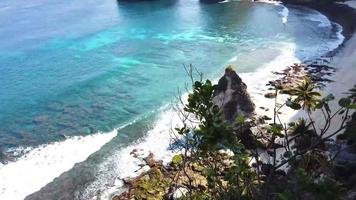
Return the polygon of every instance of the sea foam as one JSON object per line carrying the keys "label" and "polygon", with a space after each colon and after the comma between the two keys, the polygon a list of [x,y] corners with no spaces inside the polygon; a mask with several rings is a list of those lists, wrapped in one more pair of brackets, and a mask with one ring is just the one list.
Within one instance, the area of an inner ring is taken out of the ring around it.
{"label": "sea foam", "polygon": [[[32,150],[15,162],[0,166],[0,199],[4,199],[19,200],[32,193],[37,191],[62,173],[72,168],[75,163],[82,162],[90,155],[99,149],[106,143],[116,136],[117,130],[103,134],[95,134],[91,136],[69,138],[64,141],[41,146]],[[174,109],[168,109],[161,112],[155,123],[154,128],[147,132],[145,137],[128,147],[119,150],[100,166],[105,172],[105,167],[107,163],[115,163],[115,169],[110,172],[114,180],[111,184],[107,184],[106,176],[96,178],[98,179],[90,184],[84,192],[82,198],[93,197],[91,194],[99,188],[104,187],[102,193],[98,196],[93,198],[107,199],[123,187],[122,179],[135,176],[141,171],[137,171],[142,160],[133,157],[129,153],[134,149],[142,149],[141,153],[143,157],[150,152],[154,153],[156,159],[162,159],[166,164],[176,152],[168,150],[171,139],[170,130],[176,126],[179,126],[179,117]],[[274,77],[271,71],[278,71],[289,65],[300,61],[294,54],[295,48],[295,44],[291,43],[287,43],[281,46],[282,53],[273,60],[254,72],[248,73],[240,73],[241,77],[248,86],[248,90],[256,104],[257,112],[261,114],[267,114],[258,109],[259,106],[269,107],[273,105],[273,102],[268,100],[263,96],[266,91],[266,81],[273,79]],[[319,26],[330,26],[333,24],[323,15],[314,13],[312,20],[319,22]],[[337,40],[328,44],[330,51],[342,43],[344,38],[341,34],[342,28],[335,24],[338,29]],[[287,22],[288,14],[288,10],[285,6],[281,12],[282,22]],[[282,116],[287,120],[295,114],[291,111],[285,111]],[[235,57],[229,61],[237,60]]]}
{"label": "sea foam", "polygon": [[83,137],[77,136],[67,139],[62,142],[56,142],[51,144],[43,145],[37,148],[31,150],[25,155],[20,158],[15,162],[11,162],[5,165],[0,166],[0,199],[9,200],[19,200],[23,199],[28,195],[44,186],[62,173],[72,168],[75,163],[82,162],[91,154],[100,149],[100,147],[117,135],[116,131],[111,131],[113,132],[103,134],[101,133]]}
{"label": "sea foam", "polygon": [[[114,163],[114,169],[111,168],[107,173],[97,177],[97,180],[90,184],[79,199],[109,199],[115,194],[123,190],[123,179],[128,179],[138,175],[148,169],[146,168],[140,169],[139,165],[143,163],[142,158],[146,156],[151,152],[154,154],[155,159],[162,160],[165,164],[168,163],[177,152],[168,149],[172,138],[170,133],[173,128],[181,126],[181,122],[178,114],[176,110],[171,108],[161,112],[152,129],[148,131],[146,137],[127,147],[119,150],[106,161],[106,163],[102,163],[100,167],[102,167],[101,171],[105,172],[105,167]],[[249,73],[241,73],[240,75],[245,83],[248,85],[248,90],[257,106],[263,105],[269,107],[273,102],[266,104],[266,98],[264,98],[264,92],[268,91],[265,85],[267,80],[269,80],[273,78],[271,71],[277,71],[283,69],[283,67],[300,61],[294,56],[295,45],[292,43],[288,43],[281,45],[282,53],[272,61],[266,64],[260,69],[255,72]],[[134,150],[138,150],[140,157],[135,157],[129,154]],[[294,113],[290,111],[285,113],[285,118],[291,117]],[[184,94],[181,98],[183,102],[187,102],[187,94]],[[100,196],[92,196],[100,190]],[[218,78],[214,78],[213,83],[218,83]],[[109,184],[107,178],[110,177],[113,179]]]}
{"label": "sea foam", "polygon": [[[118,152],[117,155],[111,158],[117,165],[116,173],[116,181],[113,181],[111,186],[106,188],[99,199],[109,199],[114,194],[121,190],[123,185],[121,180],[125,178],[134,177],[139,174],[136,170],[141,162],[140,160],[131,156],[130,153],[133,149],[143,149],[143,156],[148,154],[148,152],[154,153],[156,159],[161,159],[166,163],[171,159],[175,152],[168,150],[169,144],[171,139],[168,131],[173,127],[172,124],[179,124],[179,119],[174,110],[171,109],[162,113],[160,118],[156,122],[154,128],[148,132],[147,136],[141,141]],[[274,99],[265,99],[264,94],[268,92],[268,88],[265,83],[278,77],[271,72],[276,71],[281,71],[287,66],[302,62],[295,54],[296,48],[296,43],[285,43],[280,45],[281,54],[271,61],[255,71],[250,73],[239,73],[243,80],[248,86],[248,91],[256,105],[256,114],[273,116],[273,109],[266,111],[258,107],[262,106],[266,108],[273,108],[274,104]],[[341,34],[342,28],[339,24],[333,24],[338,27],[337,36],[337,40],[328,43],[330,48],[322,52],[326,54],[329,50],[333,50],[341,44],[344,38]],[[290,121],[297,112],[286,107],[281,110],[280,119],[285,122]],[[281,12],[282,22],[287,22],[289,11],[284,5]],[[324,15],[312,13],[314,17],[313,20],[316,20],[322,24],[326,24]],[[87,192],[90,193],[96,189],[98,189],[95,186],[101,185],[96,183],[89,187]],[[236,56],[229,60],[228,64],[237,60]],[[280,100],[283,101],[286,97],[282,96]],[[217,83],[218,79],[216,79],[212,82]],[[99,178],[96,182],[100,182]]]}

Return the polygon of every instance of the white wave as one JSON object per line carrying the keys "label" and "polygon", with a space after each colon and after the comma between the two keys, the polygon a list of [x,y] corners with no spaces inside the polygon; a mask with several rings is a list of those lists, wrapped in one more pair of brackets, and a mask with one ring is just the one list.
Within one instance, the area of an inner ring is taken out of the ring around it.
{"label": "white wave", "polygon": [[233,62],[237,61],[238,57],[236,56],[232,57],[229,61],[229,62]]}
{"label": "white wave", "polygon": [[311,21],[318,22],[318,26],[321,27],[330,27],[332,26],[331,22],[326,16],[315,10],[307,8],[303,8],[306,10],[307,10],[308,14],[306,15],[306,19]]}
{"label": "white wave", "polygon": [[282,15],[282,23],[285,24],[287,23],[288,19],[289,11],[287,7],[283,6],[283,10],[279,13]]}
{"label": "white wave", "polygon": [[344,4],[352,8],[356,9],[356,1],[349,0],[351,1],[339,2],[336,3],[340,4]]}
{"label": "white wave", "polygon": [[[125,148],[119,150],[115,153],[103,163],[100,165],[101,177],[97,177],[97,180],[87,187],[80,199],[110,199],[113,195],[122,191],[123,184],[122,179],[132,178],[147,170],[147,168],[137,171],[142,163],[142,158],[146,156],[151,152],[153,153],[156,159],[161,160],[165,163],[168,163],[177,152],[175,152],[168,150],[172,138],[169,133],[172,128],[182,125],[178,115],[174,109],[168,109],[168,110],[161,112],[152,129],[148,131],[146,136],[141,140]],[[248,86],[248,90],[257,106],[261,105],[266,106],[266,98],[264,98],[264,93],[260,90],[267,91],[265,84],[267,80],[271,80],[273,77],[272,71],[278,71],[289,65],[299,61],[294,55],[295,47],[294,43],[287,43],[285,44],[281,44],[282,54],[255,72],[251,73],[241,73],[240,75],[244,81]],[[135,149],[139,152],[140,156],[136,158],[129,154]],[[100,191],[100,196],[92,197],[92,194],[97,192],[98,188]],[[182,98],[183,102],[187,100],[187,94],[183,94]],[[109,184],[108,183],[108,178],[116,179]],[[219,79],[214,79],[213,82],[217,83]],[[295,114],[289,112],[288,116]],[[106,169],[110,165],[110,170]],[[235,59],[231,59],[233,62]]]}
{"label": "white wave", "polygon": [[287,23],[288,19],[289,11],[287,7],[283,5],[281,1],[265,0],[259,0],[255,2],[258,3],[263,3],[272,4],[277,6],[281,6],[282,7],[282,11],[278,13],[282,16],[282,23],[285,24]]}
{"label": "white wave", "polygon": [[100,133],[88,136],[77,136],[69,138],[64,141],[45,145],[39,147],[31,150],[26,154],[15,162],[11,162],[6,165],[0,166],[0,199],[7,200],[22,200],[28,195],[40,189],[62,173],[72,168],[74,164],[85,160],[88,156],[97,151],[106,143],[116,136],[116,130],[109,133],[102,134]]}
{"label": "white wave", "polygon": [[262,3],[266,3],[268,4],[279,5],[283,3],[281,1],[267,0],[258,0],[253,2]]}
{"label": "white wave", "polygon": [[[292,43],[281,44],[281,54],[271,61],[272,62],[267,63],[256,71],[251,73],[242,73],[241,76],[242,80],[246,83],[248,91],[252,99],[256,106],[256,114],[261,115],[273,116],[273,111],[274,103],[274,99],[268,99],[264,97],[264,94],[268,92],[268,86],[266,86],[269,80],[273,80],[277,78],[272,72],[277,71],[277,72],[283,70],[287,66],[289,66],[295,63],[300,63],[300,60],[296,57],[295,53],[296,45]],[[280,116],[283,121],[287,122],[297,113],[291,109],[286,108],[280,111],[283,113]],[[259,107],[269,108],[269,111],[265,111]],[[283,98],[279,99],[283,101]]]}
{"label": "white wave", "polygon": [[329,42],[329,46],[330,50],[333,50],[340,46],[343,42],[345,38],[342,33],[343,29],[341,25],[336,23],[331,23],[336,27],[337,31],[336,34],[337,40],[336,40],[333,42]]}
{"label": "white wave", "polygon": [[[142,158],[146,156],[151,152],[154,154],[155,159],[162,160],[164,164],[167,164],[176,153],[168,149],[172,138],[170,134],[169,135],[171,129],[181,125],[178,114],[171,108],[161,112],[157,120],[154,125],[154,128],[148,131],[146,136],[139,141],[125,148],[121,149],[101,164],[99,171],[103,171],[105,173],[109,173],[109,175],[101,174],[101,176],[87,187],[80,199],[86,199],[90,198],[97,199],[111,199],[110,197],[122,189],[123,184],[122,179],[126,179],[131,177],[135,177],[147,169],[147,168],[140,169],[139,165],[143,163]],[[98,190],[102,189],[100,197],[91,197],[92,194]],[[107,185],[108,180],[106,180],[107,176],[112,177],[110,178],[116,177],[114,181],[109,185]],[[139,157],[136,158],[130,154],[133,150],[137,150]],[[107,166],[111,166],[109,172],[106,168]],[[182,95],[185,100],[187,95]],[[106,189],[102,187],[106,185]]]}
{"label": "white wave", "polygon": [[[325,37],[327,38],[324,44],[318,45],[312,45],[307,49],[302,49],[310,55],[321,56],[322,56],[328,52],[334,50],[342,44],[345,38],[342,34],[343,29],[342,26],[329,20],[326,16],[315,10],[314,10],[307,8],[303,8],[308,11],[307,12],[303,11],[304,15],[298,16],[301,18],[305,20],[316,22],[318,23],[318,28],[328,29],[330,30],[325,32],[333,32],[334,35],[327,35],[325,36],[321,35],[322,38]],[[307,58],[305,59],[311,59],[309,58],[311,57]]]}
{"label": "white wave", "polygon": [[[97,134],[90,136],[70,138],[64,141],[42,146],[32,150],[24,157],[15,162],[0,166],[0,199],[9,199],[13,200],[22,199],[26,196],[38,190],[45,185],[64,172],[72,168],[74,164],[85,160],[91,154],[100,149],[100,147],[112,139],[116,134],[116,130],[106,134]],[[135,172],[143,161],[130,155],[130,152],[134,149],[141,149],[142,157],[146,155],[150,152],[154,154],[156,159],[161,159],[167,164],[175,153],[168,150],[171,138],[168,132],[180,122],[179,117],[173,109],[169,109],[160,113],[160,117],[155,123],[154,128],[147,132],[147,136],[126,148],[120,150],[101,165],[102,171],[105,171],[105,167],[109,164],[114,163],[114,171],[111,172],[116,179],[109,185],[102,184],[105,177],[100,177],[87,188],[83,193],[91,193],[104,185],[106,187],[101,195],[102,199],[107,199],[114,193],[120,190],[123,185],[121,179],[138,175],[141,172]],[[241,77],[248,86],[248,90],[252,98],[256,105],[257,113],[270,115],[271,114],[258,108],[261,106],[268,107],[273,107],[273,100],[264,98],[264,93],[269,89],[265,85],[268,80],[272,80],[274,76],[270,71],[281,71],[284,67],[300,61],[294,54],[296,47],[294,43],[286,43],[280,45],[281,54],[273,60],[254,72],[250,73],[240,73]],[[338,39],[329,44],[330,51],[335,48],[343,41],[342,30],[339,25],[336,25],[339,30],[337,34]],[[284,110],[282,114],[282,120],[287,120],[294,115],[294,111],[290,110]],[[288,17],[288,10],[283,9],[282,16]],[[322,25],[326,23],[323,18],[313,18],[312,20],[320,19]],[[236,56],[229,61],[231,62],[236,61]]]}
{"label": "white wave", "polygon": [[[100,197],[96,197],[93,199],[110,199],[113,195],[122,191],[123,183],[121,180],[127,178],[136,176],[148,168],[139,171],[135,171],[139,169],[139,164],[142,164],[142,160],[134,157],[130,155],[130,152],[135,149],[139,150],[143,157],[147,155],[150,152],[154,153],[156,159],[163,160],[165,164],[170,161],[175,152],[168,150],[171,138],[169,132],[171,128],[176,126],[180,121],[178,115],[171,109],[161,113],[159,118],[155,123],[154,128],[148,132],[146,137],[142,140],[126,148],[120,150],[106,162],[110,163],[115,162],[115,169],[111,177],[117,177],[114,181],[102,191]],[[300,62],[302,61],[295,56],[296,48],[296,44],[292,42],[281,42],[278,46],[281,54],[271,61],[255,71],[250,73],[241,73],[239,74],[248,87],[247,88],[250,95],[253,101],[256,105],[256,112],[260,115],[264,115],[273,116],[273,109],[267,111],[259,107],[274,108],[274,100],[265,98],[264,94],[268,92],[268,86],[265,85],[269,80],[273,80],[277,77],[271,72],[276,71],[281,71],[287,66]],[[280,119],[285,122],[290,121],[297,112],[286,107],[281,110]],[[107,180],[99,179],[90,185],[84,193],[91,194],[99,188],[103,186]],[[235,62],[238,58],[235,56],[228,61],[228,63]],[[280,101],[286,100],[286,96],[281,96]],[[102,171],[105,171],[105,164],[102,164]],[[182,98],[183,100],[187,99],[186,93]],[[331,45],[330,50],[337,47]],[[217,83],[219,79],[216,79],[212,82]],[[341,38],[337,42],[342,42]]]}
{"label": "white wave", "polygon": [[228,3],[229,1],[230,0],[226,0],[218,2],[219,3]]}

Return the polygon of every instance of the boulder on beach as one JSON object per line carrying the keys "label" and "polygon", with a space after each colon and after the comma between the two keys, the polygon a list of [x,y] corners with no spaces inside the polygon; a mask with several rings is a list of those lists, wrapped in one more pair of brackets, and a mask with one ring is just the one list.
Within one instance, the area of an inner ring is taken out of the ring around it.
{"label": "boulder on beach", "polygon": [[249,117],[254,114],[255,106],[251,99],[249,94],[247,92],[247,87],[246,85],[233,69],[229,65],[229,67],[225,69],[225,75],[221,78],[216,86],[215,94],[214,95],[213,102],[222,109],[223,115],[223,119],[231,122],[235,121],[236,117],[241,114],[245,117]]}

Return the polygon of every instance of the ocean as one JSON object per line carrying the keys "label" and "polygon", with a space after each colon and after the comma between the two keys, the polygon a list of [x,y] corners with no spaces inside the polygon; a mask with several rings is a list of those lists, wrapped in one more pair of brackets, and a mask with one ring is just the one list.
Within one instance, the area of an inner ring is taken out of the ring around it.
{"label": "ocean", "polygon": [[300,7],[287,7],[277,4],[256,3],[235,1],[212,4],[205,4],[195,0],[164,0],[133,2],[110,0],[65,1],[45,0],[30,1],[2,0],[0,7],[0,149],[13,160],[0,165],[0,199],[103,199],[107,199],[122,188],[121,178],[135,176],[140,161],[129,154],[134,149],[142,149],[143,155],[152,152],[167,163],[174,153],[168,150],[170,141],[170,132],[179,121],[172,106],[178,102],[178,97],[185,96],[187,86],[190,82],[183,66],[193,65],[208,79],[215,80],[222,76],[225,67],[231,63],[247,84],[249,92],[255,100],[259,100],[261,89],[267,82],[273,70],[278,71],[287,65],[320,56],[334,49],[343,41],[342,28],[317,11]]}

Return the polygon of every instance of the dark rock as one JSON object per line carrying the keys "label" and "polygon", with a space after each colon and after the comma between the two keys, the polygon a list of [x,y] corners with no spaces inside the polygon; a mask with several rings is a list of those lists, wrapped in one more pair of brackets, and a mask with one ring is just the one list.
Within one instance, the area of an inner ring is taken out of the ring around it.
{"label": "dark rock", "polygon": [[266,124],[266,119],[265,121],[264,117],[261,117],[257,118],[258,125],[259,124]]}
{"label": "dark rock", "polygon": [[225,71],[224,75],[219,81],[217,85],[215,86],[216,88],[213,101],[217,105],[222,109],[223,113],[223,119],[232,122],[234,122],[236,118],[240,113],[246,117],[249,117],[253,115],[255,108],[255,106],[246,90],[247,88],[246,84],[245,84],[233,69],[229,67]]}
{"label": "dark rock", "polygon": [[113,200],[126,200],[130,199],[130,193],[127,191],[123,192],[123,193],[119,195],[115,195],[112,199]]}
{"label": "dark rock", "polygon": [[240,140],[243,145],[244,145],[246,149],[255,149],[257,146],[253,133],[250,128],[242,128],[244,129],[237,132],[237,136]]}
{"label": "dark rock", "polygon": [[266,175],[269,175],[270,171],[273,169],[273,165],[271,164],[266,164],[262,163],[261,166],[261,172]]}
{"label": "dark rock", "polygon": [[137,158],[143,155],[143,149],[134,149],[130,152],[130,156],[131,155],[135,158]]}
{"label": "dark rock", "polygon": [[143,159],[148,166],[152,168],[157,166],[161,166],[163,165],[163,161],[162,160],[158,160],[158,161],[153,158],[154,156],[154,154],[150,152],[148,156]]}
{"label": "dark rock", "polygon": [[268,155],[270,156],[274,156],[274,154],[275,154],[273,150],[268,149],[267,152]]}
{"label": "dark rock", "polygon": [[285,171],[281,170],[277,170],[273,173],[275,173],[275,175],[280,176],[286,176],[287,175]]}
{"label": "dark rock", "polygon": [[272,120],[272,118],[268,117],[270,116],[264,115],[263,118],[265,120]]}
{"label": "dark rock", "polygon": [[335,162],[341,164],[346,164],[351,165],[356,167],[356,154],[354,145],[352,145],[342,149],[337,155],[335,159]]}
{"label": "dark rock", "polygon": [[264,97],[269,98],[275,98],[276,97],[276,93],[266,93],[264,96]]}
{"label": "dark rock", "polygon": [[8,163],[8,157],[4,151],[0,149],[0,163],[4,164],[4,165]]}
{"label": "dark rock", "polygon": [[[336,152],[336,156],[334,160],[334,168],[333,170],[336,175],[337,176],[343,179],[347,182],[350,182],[351,177],[355,178],[356,174],[356,158],[355,145],[345,146],[345,142],[339,146],[339,151],[334,151],[335,154]],[[329,150],[333,150],[330,147]],[[354,186],[354,183],[350,185]]]}
{"label": "dark rock", "polygon": [[59,134],[60,139],[66,139],[68,137],[66,135],[61,133],[62,134]]}
{"label": "dark rock", "polygon": [[356,140],[356,112],[355,112],[351,115],[351,119],[346,123],[346,128],[344,133],[345,137],[345,139],[347,139],[350,144],[354,143]]}

